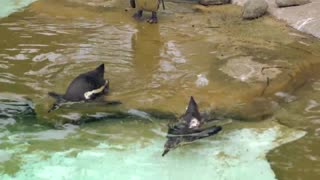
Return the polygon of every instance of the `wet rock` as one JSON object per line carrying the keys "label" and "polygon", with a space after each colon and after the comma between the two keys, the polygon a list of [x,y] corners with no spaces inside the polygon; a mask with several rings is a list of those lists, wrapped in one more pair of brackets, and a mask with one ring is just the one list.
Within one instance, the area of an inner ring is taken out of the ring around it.
{"label": "wet rock", "polygon": [[310,3],[310,0],[275,0],[276,5],[279,7],[286,7],[293,6],[297,6],[305,4]]}
{"label": "wet rock", "polygon": [[0,119],[5,118],[7,118],[19,116],[28,116],[32,115],[32,117],[35,113],[32,102],[19,96],[8,94],[0,94]]}
{"label": "wet rock", "polygon": [[[36,114],[34,110],[32,102],[19,96],[11,94],[1,94],[0,92],[0,129],[4,128],[5,127],[13,126],[18,123],[22,122],[33,123],[29,120],[35,120],[36,118]],[[0,132],[0,136],[1,138],[1,134]]]}
{"label": "wet rock", "polygon": [[264,0],[249,0],[244,4],[243,8],[243,12],[242,15],[243,19],[254,19],[262,16],[267,12],[268,6],[267,2]]}
{"label": "wet rock", "polygon": [[199,4],[207,6],[210,5],[219,5],[228,4],[232,1],[228,0],[199,0]]}
{"label": "wet rock", "polygon": [[[288,8],[279,8],[276,4],[275,0],[267,0],[268,6],[269,4],[268,13],[269,13],[273,16],[274,16],[278,19],[283,20],[289,24],[289,25],[298,30],[312,35],[316,37],[320,38],[320,30],[319,32],[320,25],[320,21],[317,20],[320,19],[320,15],[319,11],[320,7],[320,4],[318,0],[308,0],[311,2],[301,6],[296,6]],[[232,0],[232,4],[235,4],[240,6],[244,6],[246,0]]]}

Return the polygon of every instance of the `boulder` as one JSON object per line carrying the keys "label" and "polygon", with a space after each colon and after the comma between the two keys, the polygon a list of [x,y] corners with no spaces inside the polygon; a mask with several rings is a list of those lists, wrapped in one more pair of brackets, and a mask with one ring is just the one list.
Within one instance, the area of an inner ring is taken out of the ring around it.
{"label": "boulder", "polygon": [[199,4],[207,6],[210,5],[220,5],[227,4],[231,3],[231,0],[199,0]]}
{"label": "boulder", "polygon": [[276,3],[278,7],[286,7],[293,6],[297,6],[305,4],[310,3],[310,0],[275,0],[275,4]]}
{"label": "boulder", "polygon": [[243,10],[242,15],[243,19],[254,19],[262,16],[267,12],[268,6],[267,2],[264,0],[250,0],[246,1],[243,7]]}

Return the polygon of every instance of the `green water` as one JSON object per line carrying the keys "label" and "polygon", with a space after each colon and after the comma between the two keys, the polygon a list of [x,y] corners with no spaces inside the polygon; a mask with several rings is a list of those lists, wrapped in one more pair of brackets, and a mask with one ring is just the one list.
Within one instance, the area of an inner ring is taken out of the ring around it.
{"label": "green water", "polygon": [[[0,110],[5,111],[0,113],[0,179],[206,179],[317,179],[319,175],[319,105],[320,101],[318,68],[320,60],[320,41],[312,37],[300,33],[269,17],[265,17],[254,21],[242,21],[240,17],[241,10],[235,6],[222,6],[210,8],[204,13],[196,11],[192,4],[167,2],[167,11],[159,11],[159,24],[151,25],[145,23],[149,13],[142,22],[136,22],[131,17],[135,10],[124,11],[130,4],[126,1],[39,0],[27,7],[0,20]],[[224,126],[224,130],[218,135],[175,149],[165,157],[161,157],[167,129],[167,123],[184,112],[188,99],[191,94],[195,97],[202,111],[215,111],[220,115],[233,121]],[[47,111],[53,102],[46,92],[53,91],[63,93],[71,80],[80,73],[90,70],[104,62],[106,67],[105,75],[110,81],[111,93],[105,99],[123,101],[122,105],[115,107],[96,105],[76,105],[48,114]],[[63,123],[84,118],[96,121],[79,126]],[[35,110],[29,115],[12,116],[24,110],[30,105]],[[270,83],[266,89],[266,77],[271,78]],[[273,67],[262,72],[262,67]],[[12,110],[13,103],[17,112]]]}

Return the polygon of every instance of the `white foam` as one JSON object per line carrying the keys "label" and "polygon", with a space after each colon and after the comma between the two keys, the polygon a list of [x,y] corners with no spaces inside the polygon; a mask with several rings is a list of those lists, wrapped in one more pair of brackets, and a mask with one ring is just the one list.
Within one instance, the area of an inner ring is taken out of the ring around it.
{"label": "white foam", "polygon": [[283,92],[276,92],[275,95],[279,97],[284,99],[286,103],[287,101],[288,103],[291,102],[295,101],[297,98],[296,96],[293,96],[287,93]]}
{"label": "white foam", "polygon": [[206,75],[202,74],[198,74],[197,77],[196,83],[197,87],[203,87],[208,85],[209,84],[209,80],[207,79]]}

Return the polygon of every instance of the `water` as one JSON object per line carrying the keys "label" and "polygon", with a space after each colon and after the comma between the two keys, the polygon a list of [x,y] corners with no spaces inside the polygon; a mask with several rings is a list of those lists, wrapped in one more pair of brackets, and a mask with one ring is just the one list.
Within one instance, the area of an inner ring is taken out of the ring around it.
{"label": "water", "polygon": [[[0,92],[1,108],[7,111],[0,116],[0,174],[1,179],[95,179],[145,179],[149,178],[170,179],[236,179],[252,177],[271,179],[317,179],[319,175],[319,122],[318,117],[320,100],[319,93],[319,78],[317,71],[320,58],[320,44],[319,40],[300,33],[268,17],[249,22],[240,21],[240,9],[234,6],[221,6],[212,8],[210,13],[195,12],[193,4],[165,3],[168,10],[159,12],[159,24],[153,25],[134,21],[131,16],[135,10],[124,11],[130,5],[125,1],[39,0],[22,10],[0,20]],[[165,158],[161,157],[167,129],[166,124],[184,111],[188,98],[192,95],[196,97],[202,111],[214,110],[227,118],[232,118],[233,122],[224,126],[224,131],[219,135],[181,147],[169,153]],[[48,114],[47,111],[53,102],[46,92],[53,91],[63,93],[71,80],[80,73],[93,69],[102,62],[106,65],[106,78],[110,79],[111,93],[106,98],[110,100],[121,100],[123,104],[116,107],[107,107],[99,105],[76,105]],[[63,124],[81,119],[95,122],[79,125]],[[18,116],[12,114],[25,113]],[[270,81],[266,87],[268,77]]]}

